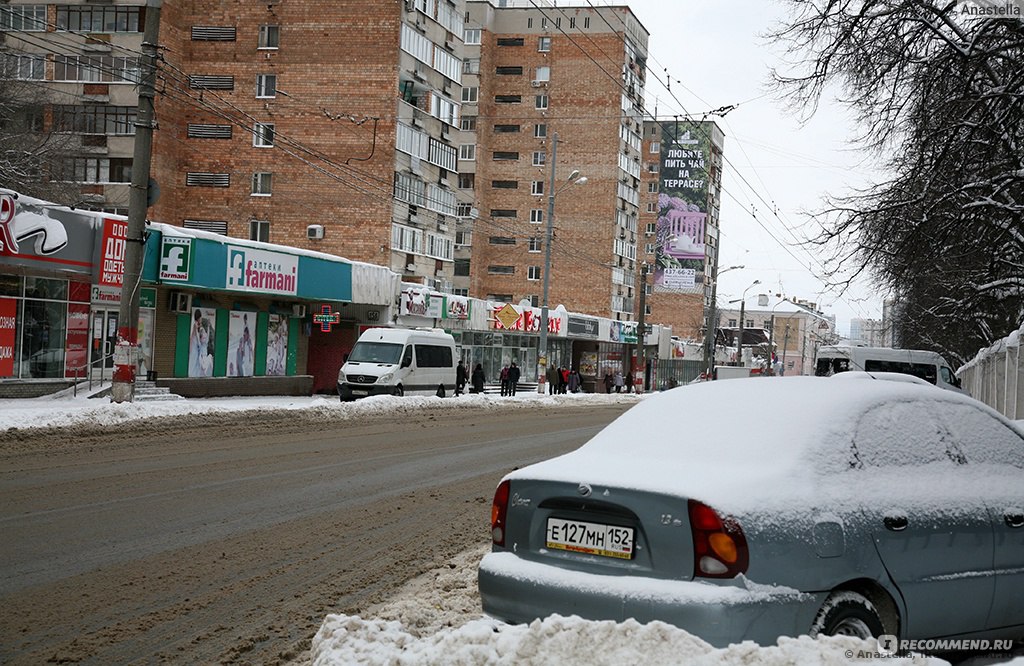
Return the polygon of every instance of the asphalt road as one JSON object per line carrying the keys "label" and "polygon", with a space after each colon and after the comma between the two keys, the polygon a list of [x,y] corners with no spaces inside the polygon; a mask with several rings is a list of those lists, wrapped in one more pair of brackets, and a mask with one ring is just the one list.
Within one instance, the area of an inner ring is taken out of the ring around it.
{"label": "asphalt road", "polygon": [[335,421],[320,413],[256,418],[250,414],[168,418],[111,432],[101,429],[59,430],[0,442],[0,664],[78,662],[100,664],[156,663],[285,663],[301,657],[326,613],[354,613],[384,599],[406,580],[436,567],[466,548],[487,542],[490,502],[496,482],[505,471],[576,448],[629,406],[617,405],[506,411],[494,410],[419,411],[355,422]]}

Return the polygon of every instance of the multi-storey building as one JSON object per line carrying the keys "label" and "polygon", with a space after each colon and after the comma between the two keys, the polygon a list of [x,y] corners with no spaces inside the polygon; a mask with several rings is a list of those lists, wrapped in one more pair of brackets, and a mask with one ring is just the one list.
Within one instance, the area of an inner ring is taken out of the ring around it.
{"label": "multi-storey building", "polygon": [[697,340],[706,329],[705,312],[712,301],[718,264],[720,201],[724,139],[724,135],[715,123],[676,118],[647,120],[644,125],[643,160],[639,225],[642,232],[641,258],[649,268],[646,289],[646,321],[671,326],[676,336]]}
{"label": "multi-storey building", "polygon": [[853,318],[850,324],[850,340],[853,342],[860,342],[872,347],[891,347],[891,333],[887,328],[884,322],[875,319],[863,318]]}
{"label": "multi-storey building", "polygon": [[[630,320],[635,313],[637,276],[637,223],[640,198],[642,113],[648,33],[627,7],[558,7],[544,3],[467,1],[466,51],[462,125],[464,142],[460,149],[460,188],[472,193],[475,215],[462,219],[456,261],[456,288],[481,298],[541,305],[544,281],[549,279],[549,305],[563,304],[579,312]],[[552,227],[550,272],[545,276],[545,242],[549,223]],[[549,219],[553,195],[554,219]]]}

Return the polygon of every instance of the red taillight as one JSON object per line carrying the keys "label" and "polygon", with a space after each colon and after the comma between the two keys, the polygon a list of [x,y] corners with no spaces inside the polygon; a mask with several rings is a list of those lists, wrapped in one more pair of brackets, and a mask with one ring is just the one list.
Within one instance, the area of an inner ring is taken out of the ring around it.
{"label": "red taillight", "polygon": [[505,542],[505,533],[507,509],[508,506],[510,482],[506,480],[500,483],[495,492],[491,513],[491,526],[492,540],[495,545],[504,546]]}
{"label": "red taillight", "polygon": [[689,500],[688,507],[694,547],[694,577],[731,578],[746,572],[749,562],[749,554],[746,539],[738,522],[730,517],[723,518],[712,508],[695,500]]}

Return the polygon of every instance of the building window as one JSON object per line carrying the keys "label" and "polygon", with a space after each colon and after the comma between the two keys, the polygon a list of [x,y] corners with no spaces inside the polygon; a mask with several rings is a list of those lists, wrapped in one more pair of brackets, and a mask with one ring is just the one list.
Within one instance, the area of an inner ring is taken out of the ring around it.
{"label": "building window", "polygon": [[541,266],[529,266],[528,271],[527,280],[541,280]]}
{"label": "building window", "polygon": [[479,74],[480,59],[467,59],[463,61],[463,67],[462,72],[468,74]]}
{"label": "building window", "polygon": [[482,30],[479,28],[464,28],[463,39],[465,45],[480,45],[481,43]]}
{"label": "building window", "polygon": [[655,162],[647,163],[647,171],[650,173],[658,173],[659,169],[659,164]]}
{"label": "building window", "polygon": [[656,153],[660,153],[660,141],[652,141],[650,144],[650,153],[654,154]]}
{"label": "building window", "polygon": [[496,161],[518,161],[519,157],[519,153],[515,151],[492,151],[492,159]]}
{"label": "building window", "polygon": [[136,107],[99,105],[59,105],[53,107],[54,118],[53,123],[53,130],[59,132],[72,132],[82,134],[125,136],[133,135],[135,131]]}
{"label": "building window", "polygon": [[257,172],[253,174],[251,194],[254,196],[270,196],[272,193],[272,173],[268,172]]}
{"label": "building window", "polygon": [[276,97],[276,74],[257,74],[256,91],[256,98],[272,98]]}
{"label": "building window", "polygon": [[658,191],[658,182],[654,181],[648,183],[648,192],[651,193],[657,193]]}
{"label": "building window", "polygon": [[537,95],[535,98],[535,108],[540,110],[547,109],[549,104],[548,95]]}
{"label": "building window", "polygon": [[518,189],[518,181],[514,180],[492,180],[491,184],[492,188],[499,189]]}
{"label": "building window", "polygon": [[253,131],[253,146],[258,147],[273,147],[274,143],[275,133],[274,124],[264,123],[255,123]]}
{"label": "building window", "polygon": [[521,131],[521,126],[516,124],[495,124],[492,130],[496,133],[517,133]]}
{"label": "building window", "polygon": [[535,69],[533,80],[536,82],[546,82],[550,81],[550,67],[546,66],[540,66]]}
{"label": "building window", "polygon": [[259,27],[258,49],[279,49],[280,26],[276,25],[264,24]]}
{"label": "building window", "polygon": [[505,275],[511,275],[515,273],[515,266],[509,265],[488,265],[488,274]]}
{"label": "building window", "polygon": [[544,195],[544,181],[533,181],[531,185],[531,194],[536,195]]}
{"label": "building window", "polygon": [[584,17],[584,27],[585,29],[589,29],[590,25],[590,17],[588,17],[590,16]]}
{"label": "building window", "polygon": [[45,79],[45,68],[46,60],[44,55],[24,54],[3,54],[3,75],[18,80],[35,80],[40,81]]}
{"label": "building window", "polygon": [[138,58],[103,55],[54,55],[54,81],[96,83],[136,83],[139,78],[139,65]]}
{"label": "building window", "polygon": [[542,249],[542,240],[537,237],[533,237],[529,239],[528,252],[540,252]]}
{"label": "building window", "polygon": [[728,327],[733,328],[737,326],[737,319],[731,318],[728,321]]}
{"label": "building window", "polygon": [[513,218],[513,219],[518,217],[518,211],[515,209],[490,209],[490,216],[493,218]]}
{"label": "building window", "polygon": [[73,157],[64,159],[54,164],[52,178],[57,181],[84,183],[130,183],[132,158]]}
{"label": "building window", "polygon": [[475,131],[477,127],[477,116],[463,116],[461,119],[460,129],[463,131]]}
{"label": "building window", "polygon": [[517,240],[513,237],[491,236],[489,238],[489,245],[515,245]]}
{"label": "building window", "polygon": [[33,4],[35,5],[8,6],[0,7],[0,31],[46,31],[47,8],[45,4]]}
{"label": "building window", "polygon": [[470,276],[470,259],[466,258],[454,258],[453,275],[459,277],[466,277]]}
{"label": "building window", "polygon": [[646,234],[652,234],[656,233],[656,222],[650,222],[646,224],[645,231]]}
{"label": "building window", "polygon": [[542,151],[533,151],[533,157],[532,162],[533,166],[544,166],[546,161],[546,152]]}
{"label": "building window", "polygon": [[652,314],[652,309],[650,305],[645,304],[645,315],[649,315],[648,316]]}
{"label": "building window", "polygon": [[124,6],[117,7],[109,6],[105,7],[89,6],[57,6],[57,29],[62,30],[99,33],[136,32],[141,32],[139,23],[140,7],[136,6],[132,7]]}
{"label": "building window", "polygon": [[456,231],[455,236],[455,242],[456,248],[469,245],[471,244],[471,232],[467,231]]}
{"label": "building window", "polygon": [[574,29],[576,26],[576,21],[575,17],[570,17],[570,21],[569,25],[570,29]]}
{"label": "building window", "polygon": [[475,185],[475,174],[470,173],[466,174],[459,173],[458,178],[458,189],[473,189]]}
{"label": "building window", "polygon": [[475,144],[462,144],[459,148],[459,159],[465,161],[475,161]]}
{"label": "building window", "polygon": [[519,37],[517,38],[497,38],[497,46],[524,46],[524,38]]}
{"label": "building window", "polygon": [[551,47],[551,36],[541,36],[538,40],[538,52],[549,52]]}
{"label": "building window", "polygon": [[533,25],[533,18],[528,16],[527,21],[527,27],[528,29],[532,29]]}
{"label": "building window", "polygon": [[655,249],[653,243],[647,243],[645,246],[645,250],[646,254],[653,254]]}
{"label": "building window", "polygon": [[473,208],[471,203],[458,203],[456,210],[456,216],[463,218],[468,218],[472,217],[473,213]]}
{"label": "building window", "polygon": [[497,66],[495,70],[496,75],[523,75],[523,66]]}
{"label": "building window", "polygon": [[646,212],[649,213],[657,213],[658,211],[657,202],[648,202]]}
{"label": "building window", "polygon": [[540,307],[540,299],[538,295],[531,295],[528,297],[532,308],[533,307]]}
{"label": "building window", "polygon": [[545,123],[539,123],[535,124],[534,133],[535,138],[546,138],[547,134],[547,127]]}
{"label": "building window", "polygon": [[249,239],[254,241],[269,242],[270,238],[269,229],[271,223],[267,220],[261,220],[251,219],[250,224]]}
{"label": "building window", "polygon": [[462,103],[476,103],[478,100],[478,87],[462,87]]}
{"label": "building window", "polygon": [[522,99],[522,95],[495,95],[495,104],[508,104],[521,103]]}
{"label": "building window", "polygon": [[532,209],[530,213],[530,223],[537,224],[543,223],[544,219],[544,213],[543,209]]}

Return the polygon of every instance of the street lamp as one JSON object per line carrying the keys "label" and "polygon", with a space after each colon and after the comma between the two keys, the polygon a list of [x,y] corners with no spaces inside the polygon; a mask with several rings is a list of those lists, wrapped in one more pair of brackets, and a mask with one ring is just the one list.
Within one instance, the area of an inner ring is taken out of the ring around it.
{"label": "street lamp", "polygon": [[545,242],[545,259],[543,277],[543,286],[537,366],[538,384],[538,392],[542,394],[545,392],[548,326],[549,313],[548,306],[551,260],[551,247],[553,232],[554,210],[555,199],[558,193],[570,186],[586,183],[587,178],[574,169],[570,174],[565,183],[559,190],[555,190],[558,135],[555,131],[552,138],[551,162]]}
{"label": "street lamp", "polygon": [[742,366],[743,362],[742,352],[743,346],[744,319],[745,313],[745,299],[748,291],[755,286],[761,283],[760,280],[756,280],[742,292],[739,323],[737,347],[737,365]]}
{"label": "street lamp", "polygon": [[[718,276],[719,276],[731,270],[746,268],[742,265],[734,265],[723,269],[717,270],[713,273],[711,294],[705,334],[705,360],[706,376],[711,378],[713,371],[717,330],[718,326],[717,317],[717,288]],[[717,264],[717,256],[715,260]]]}

